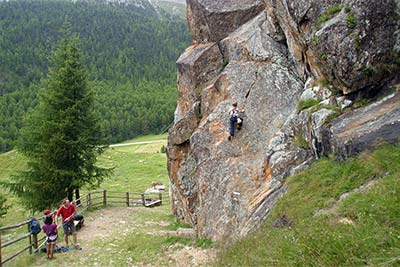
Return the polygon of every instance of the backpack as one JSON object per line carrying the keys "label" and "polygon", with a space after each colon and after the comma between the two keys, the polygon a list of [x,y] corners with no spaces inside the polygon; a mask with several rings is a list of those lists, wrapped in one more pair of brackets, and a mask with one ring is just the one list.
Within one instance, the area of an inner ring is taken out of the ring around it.
{"label": "backpack", "polygon": [[75,216],[74,214],[74,221],[79,221],[78,225],[77,223],[76,225],[76,229],[78,230],[83,226],[84,222],[84,216],[80,214],[76,214]]}
{"label": "backpack", "polygon": [[29,225],[29,229],[32,234],[36,234],[35,235],[40,233],[41,231],[41,227],[39,221],[35,220],[37,219],[33,217],[31,217],[31,221]]}

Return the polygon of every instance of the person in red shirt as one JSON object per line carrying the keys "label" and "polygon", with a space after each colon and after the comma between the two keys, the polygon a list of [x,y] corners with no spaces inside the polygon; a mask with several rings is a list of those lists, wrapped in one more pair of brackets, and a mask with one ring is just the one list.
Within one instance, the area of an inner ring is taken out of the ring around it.
{"label": "person in red shirt", "polygon": [[68,235],[72,234],[75,249],[81,250],[79,249],[81,249],[77,242],[77,238],[76,229],[74,223],[74,215],[76,214],[76,210],[74,205],[70,203],[69,199],[65,199],[60,207],[57,211],[56,215],[55,222],[57,222],[60,215],[61,215],[62,219],[62,223],[66,245],[68,248],[69,244]]}

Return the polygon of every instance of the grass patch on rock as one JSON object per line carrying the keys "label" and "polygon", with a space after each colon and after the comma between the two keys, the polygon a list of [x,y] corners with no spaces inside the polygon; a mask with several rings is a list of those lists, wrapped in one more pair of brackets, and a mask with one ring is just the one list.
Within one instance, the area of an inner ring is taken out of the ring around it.
{"label": "grass patch on rock", "polygon": [[309,147],[308,148],[308,143],[306,139],[299,133],[297,134],[293,137],[293,145],[295,145],[297,147],[304,149],[308,149]]}
{"label": "grass patch on rock", "polygon": [[342,10],[342,7],[339,5],[335,5],[330,7],[329,7],[326,12],[322,13],[319,17],[317,21],[317,24],[318,28],[324,23],[330,19]]}
{"label": "grass patch on rock", "polygon": [[305,100],[299,100],[297,104],[297,112],[299,112],[303,110],[314,106],[319,104],[320,100],[316,99],[309,99]]}

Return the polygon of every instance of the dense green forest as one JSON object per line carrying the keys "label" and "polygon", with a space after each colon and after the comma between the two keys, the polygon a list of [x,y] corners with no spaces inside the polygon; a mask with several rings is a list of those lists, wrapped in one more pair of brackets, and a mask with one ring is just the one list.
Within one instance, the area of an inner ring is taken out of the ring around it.
{"label": "dense green forest", "polygon": [[50,52],[61,38],[60,28],[66,18],[72,25],[72,30],[79,34],[83,61],[89,73],[90,83],[96,94],[96,110],[100,116],[100,124],[107,136],[110,143],[125,140],[141,134],[158,133],[172,121],[177,95],[175,62],[179,55],[191,41],[185,21],[180,18],[157,13],[150,4],[139,7],[132,5],[107,4],[99,2],[67,1],[18,1],[0,2],[0,152],[10,150],[14,145],[25,114],[31,110],[37,103],[36,99],[42,80],[47,74]]}

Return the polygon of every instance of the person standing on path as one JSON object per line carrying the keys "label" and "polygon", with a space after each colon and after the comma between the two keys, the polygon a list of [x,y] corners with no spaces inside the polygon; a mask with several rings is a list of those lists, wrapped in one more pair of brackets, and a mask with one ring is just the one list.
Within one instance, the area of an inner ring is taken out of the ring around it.
{"label": "person standing on path", "polygon": [[74,205],[70,203],[69,199],[65,199],[56,214],[55,221],[57,224],[58,218],[61,214],[62,220],[62,225],[63,227],[66,246],[69,247],[69,239],[68,237],[71,233],[73,237],[74,247],[75,249],[79,250],[81,249],[77,242],[77,236],[76,229],[74,223],[74,215],[76,214],[76,210]]}
{"label": "person standing on path", "polygon": [[54,252],[54,248],[58,237],[57,232],[57,225],[53,222],[53,218],[50,216],[46,216],[44,221],[44,225],[42,227],[44,234],[45,232],[47,239],[46,237],[47,248],[46,250],[48,259],[54,259],[55,257],[53,256]]}

